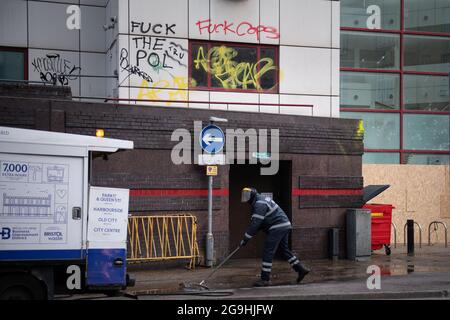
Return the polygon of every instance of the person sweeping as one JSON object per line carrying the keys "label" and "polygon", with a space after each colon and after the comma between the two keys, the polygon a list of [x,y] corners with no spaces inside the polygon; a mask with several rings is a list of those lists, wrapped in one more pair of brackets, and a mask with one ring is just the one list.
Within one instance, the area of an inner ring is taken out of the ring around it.
{"label": "person sweeping", "polygon": [[278,248],[280,248],[283,256],[290,264],[294,270],[298,273],[297,283],[300,283],[303,279],[311,270],[304,266],[288,247],[288,240],[292,227],[291,223],[285,212],[270,198],[266,198],[259,194],[256,189],[247,187],[242,189],[242,194],[241,201],[250,204],[252,208],[251,214],[251,222],[244,235],[244,239],[240,242],[240,246],[244,246],[261,230],[267,234],[265,241],[262,260],[261,277],[254,285],[258,287],[268,286],[271,284],[270,279],[273,258]]}

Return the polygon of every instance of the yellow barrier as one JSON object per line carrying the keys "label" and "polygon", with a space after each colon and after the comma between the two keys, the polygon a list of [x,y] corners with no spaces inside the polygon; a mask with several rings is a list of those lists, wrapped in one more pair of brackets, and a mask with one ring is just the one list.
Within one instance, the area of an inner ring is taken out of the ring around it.
{"label": "yellow barrier", "polygon": [[199,257],[199,251],[197,241],[197,220],[195,216],[191,215],[157,215],[153,216],[133,216],[129,217],[128,230],[128,253],[127,262],[132,263],[152,261],[159,261],[179,259],[190,259],[189,268],[195,268],[196,261]]}

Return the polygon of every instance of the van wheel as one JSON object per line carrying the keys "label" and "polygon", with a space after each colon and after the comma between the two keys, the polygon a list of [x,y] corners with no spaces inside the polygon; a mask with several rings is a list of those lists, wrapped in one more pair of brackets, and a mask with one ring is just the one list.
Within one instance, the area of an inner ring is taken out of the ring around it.
{"label": "van wheel", "polygon": [[0,277],[0,300],[45,300],[46,296],[44,287],[39,280],[32,276],[27,274],[21,274],[10,274],[9,275]]}

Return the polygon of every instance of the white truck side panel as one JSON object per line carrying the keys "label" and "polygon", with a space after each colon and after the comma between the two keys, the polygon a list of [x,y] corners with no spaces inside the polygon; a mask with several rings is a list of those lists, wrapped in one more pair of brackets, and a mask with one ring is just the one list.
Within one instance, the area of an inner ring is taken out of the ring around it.
{"label": "white truck side panel", "polygon": [[[0,153],[0,250],[79,250],[83,249],[83,222],[86,218],[86,211],[83,186],[86,182],[86,169],[83,164],[86,158],[80,157],[44,156],[20,154]],[[81,219],[74,219],[71,212],[74,207],[81,207]]]}

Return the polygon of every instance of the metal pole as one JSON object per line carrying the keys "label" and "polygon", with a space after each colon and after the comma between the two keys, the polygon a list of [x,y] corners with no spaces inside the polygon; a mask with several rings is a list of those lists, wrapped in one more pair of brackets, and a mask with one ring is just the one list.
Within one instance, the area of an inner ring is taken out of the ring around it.
{"label": "metal pole", "polygon": [[414,220],[409,220],[411,219],[407,220],[407,251],[408,255],[414,255]]}
{"label": "metal pole", "polygon": [[213,266],[213,262],[214,262],[213,258],[214,246],[214,240],[212,230],[212,194],[213,180],[213,176],[209,176],[208,179],[208,230],[206,240],[206,266],[211,267]]}

